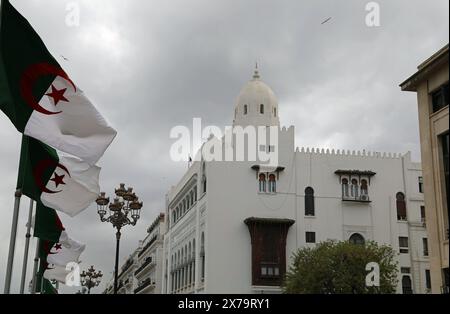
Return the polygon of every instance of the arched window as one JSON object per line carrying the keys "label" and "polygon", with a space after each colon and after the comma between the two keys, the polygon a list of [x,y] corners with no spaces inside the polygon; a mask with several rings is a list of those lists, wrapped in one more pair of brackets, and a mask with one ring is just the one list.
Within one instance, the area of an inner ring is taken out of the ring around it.
{"label": "arched window", "polygon": [[244,115],[247,115],[248,113],[248,105],[244,105]]}
{"label": "arched window", "polygon": [[315,206],[314,193],[314,189],[311,187],[307,187],[305,190],[305,215],[308,216],[315,216]]}
{"label": "arched window", "polygon": [[363,245],[365,244],[365,240],[363,236],[362,235],[358,233],[353,233],[349,239],[349,242],[356,245]]}
{"label": "arched window", "polygon": [[200,251],[201,259],[201,279],[203,280],[205,276],[205,237],[203,232],[202,231],[201,238],[201,253]]}
{"label": "arched window", "polygon": [[358,184],[358,180],[354,179],[352,179],[351,182],[352,183],[351,186],[351,196],[355,198],[358,198],[359,194]]}
{"label": "arched window", "polygon": [[278,109],[274,108],[274,117],[277,117],[277,110]]}
{"label": "arched window", "polygon": [[272,175],[269,175],[269,192],[272,193],[276,193],[276,176],[274,174],[270,174]]}
{"label": "arched window", "polygon": [[407,220],[406,204],[405,199],[405,195],[401,192],[400,192],[396,194],[396,202],[397,214],[398,220],[404,221]]}
{"label": "arched window", "polygon": [[263,114],[264,114],[264,106],[262,103],[260,106],[260,113]]}
{"label": "arched window", "polygon": [[259,177],[259,192],[263,193],[266,192],[266,175],[264,174],[260,174]]}
{"label": "arched window", "polygon": [[203,176],[202,185],[203,189],[203,193],[206,193],[207,189],[207,183],[206,176]]}
{"label": "arched window", "polygon": [[412,286],[412,282],[410,276],[403,276],[402,279],[402,286],[403,294],[413,294]]}
{"label": "arched window", "polygon": [[195,188],[194,191],[194,202],[197,202],[197,188]]}
{"label": "arched window", "polygon": [[368,194],[368,184],[367,180],[363,179],[362,181],[361,179],[361,195],[363,195],[367,196]]}
{"label": "arched window", "polygon": [[342,194],[344,199],[349,197],[349,183],[348,179],[344,178],[343,180],[342,178]]}
{"label": "arched window", "polygon": [[172,220],[173,224],[175,223],[177,218],[176,214],[176,210],[174,210],[173,213],[173,222]]}

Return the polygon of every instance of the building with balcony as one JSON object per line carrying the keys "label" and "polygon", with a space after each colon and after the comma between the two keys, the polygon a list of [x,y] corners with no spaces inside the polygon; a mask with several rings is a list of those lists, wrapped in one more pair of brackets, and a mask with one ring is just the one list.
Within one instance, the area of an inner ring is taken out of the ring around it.
{"label": "building with balcony", "polygon": [[164,214],[160,214],[148,229],[146,238],[142,242],[139,252],[136,259],[136,268],[134,272],[134,276],[137,284],[134,289],[135,294],[161,294],[162,274],[163,241],[164,223],[165,218]]}
{"label": "building with balcony", "polygon": [[[429,249],[423,214],[424,203],[421,165],[412,161],[409,153],[401,155],[376,152],[295,148],[295,127],[280,127],[278,103],[274,93],[260,78],[256,70],[253,79],[245,85],[237,100],[234,110],[233,127],[273,127],[277,134],[268,140],[258,133],[256,143],[245,142],[244,153],[252,147],[258,152],[277,154],[277,164],[268,164],[259,157],[253,160],[248,152],[243,160],[227,161],[208,160],[199,155],[182,178],[167,194],[163,260],[162,293],[182,294],[197,293],[281,293],[280,285],[295,251],[329,239],[348,241],[359,244],[369,240],[391,245],[398,252],[399,272],[397,293],[425,293],[429,291]],[[201,148],[223,153],[230,147],[237,151],[238,143],[232,136],[231,142],[211,137]]]}
{"label": "building with balcony", "polygon": [[401,84],[402,91],[417,92],[422,160],[423,178],[423,187],[425,198],[425,204],[422,215],[428,231],[429,246],[427,250],[429,254],[430,266],[431,287],[433,293],[449,293],[449,236],[448,213],[449,168],[449,44],[434,54],[419,66],[417,72]]}

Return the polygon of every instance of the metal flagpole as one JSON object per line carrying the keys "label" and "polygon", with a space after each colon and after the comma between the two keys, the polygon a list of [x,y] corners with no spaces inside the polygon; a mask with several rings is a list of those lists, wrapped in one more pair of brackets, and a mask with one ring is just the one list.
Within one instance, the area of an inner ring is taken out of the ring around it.
{"label": "metal flagpole", "polygon": [[32,285],[32,289],[31,294],[35,294],[36,293],[37,285],[37,277],[39,258],[40,243],[40,239],[38,238],[37,237],[37,241],[36,248],[34,261],[33,272]]}
{"label": "metal flagpole", "polygon": [[30,235],[31,229],[33,212],[34,202],[31,198],[30,203],[28,220],[26,237],[26,241],[24,250],[24,254],[22,272],[21,282],[20,289],[20,294],[24,294],[25,283],[27,270],[28,255],[31,233]]}
{"label": "metal flagpole", "polygon": [[22,194],[21,190],[19,188],[15,193],[15,200],[11,232],[9,250],[6,273],[5,282],[4,294],[9,294],[10,290],[12,275],[14,258],[15,250],[15,245],[17,233],[18,220],[19,216],[20,201]]}

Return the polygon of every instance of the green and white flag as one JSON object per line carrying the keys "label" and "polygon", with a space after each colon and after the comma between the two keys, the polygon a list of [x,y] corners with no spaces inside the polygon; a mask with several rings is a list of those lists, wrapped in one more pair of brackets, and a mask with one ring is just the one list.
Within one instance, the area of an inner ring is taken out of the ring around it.
{"label": "green and white flag", "polygon": [[116,136],[116,132],[101,115],[81,90],[69,77],[49,52],[39,36],[28,22],[7,0],[2,1],[0,32],[0,108],[9,118],[19,132],[39,140],[54,148],[80,158],[93,166],[101,157]]}
{"label": "green and white flag", "polygon": [[76,216],[94,202],[100,193],[99,180],[100,168],[96,166],[91,166],[78,158],[64,154],[46,145],[31,137],[23,136],[17,188],[22,190],[25,195],[36,201],[41,203],[46,206],[62,212],[72,217]]}
{"label": "green and white flag", "polygon": [[46,267],[43,276],[45,279],[52,280],[56,280],[61,283],[69,285],[73,285],[77,284],[77,278],[73,275],[79,274],[79,269],[80,257],[85,249],[85,245],[80,243],[77,241],[70,238],[66,231],[62,231],[58,242],[52,246],[48,245],[46,248],[47,250],[47,258],[45,263]]}
{"label": "green and white flag", "polygon": [[70,284],[68,281],[77,280],[70,275],[79,272],[80,255],[84,252],[85,245],[77,241],[70,238],[55,211],[37,202],[34,236],[40,239],[40,257],[41,261],[40,274],[38,282],[42,284],[42,278],[49,280],[56,280],[61,283]]}

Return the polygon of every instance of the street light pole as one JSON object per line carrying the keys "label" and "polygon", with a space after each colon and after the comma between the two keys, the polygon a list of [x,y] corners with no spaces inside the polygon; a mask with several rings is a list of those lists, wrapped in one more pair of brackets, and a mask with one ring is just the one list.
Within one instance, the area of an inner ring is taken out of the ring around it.
{"label": "street light pole", "polygon": [[[82,286],[86,288],[89,295],[92,288],[99,286],[101,279],[103,275],[100,270],[97,273],[93,265],[87,271],[83,271],[80,276],[81,278],[81,282]],[[83,291],[80,292],[83,293]]]}
{"label": "street light pole", "polygon": [[135,226],[140,217],[140,213],[143,206],[143,202],[139,202],[138,196],[133,192],[133,188],[130,187],[127,189],[124,184],[120,184],[119,188],[115,190],[115,197],[113,202],[110,202],[110,198],[106,197],[106,193],[102,192],[96,200],[98,213],[100,217],[101,222],[109,222],[117,229],[116,236],[115,274],[114,275],[114,294],[118,294],[118,281],[119,253],[121,233],[121,228],[127,225]]}
{"label": "street light pole", "polygon": [[119,255],[120,242],[121,234],[120,229],[118,229],[118,230],[116,233],[116,248],[115,265],[114,284],[114,294],[117,294],[118,290],[118,273]]}

